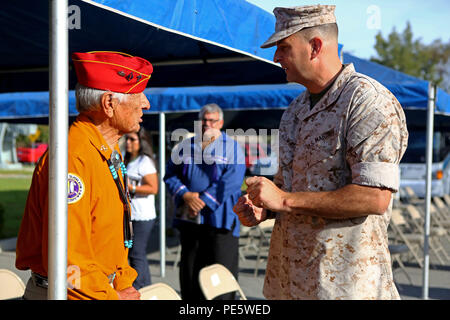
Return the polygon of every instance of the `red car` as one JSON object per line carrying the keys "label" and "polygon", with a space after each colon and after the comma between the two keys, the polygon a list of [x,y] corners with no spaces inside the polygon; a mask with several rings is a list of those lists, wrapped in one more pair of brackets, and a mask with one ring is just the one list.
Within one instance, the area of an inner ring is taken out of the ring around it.
{"label": "red car", "polygon": [[38,162],[39,158],[44,154],[48,147],[48,144],[44,143],[38,143],[31,147],[17,147],[16,151],[19,162],[34,163]]}
{"label": "red car", "polygon": [[253,142],[254,143],[250,143],[246,142],[244,145],[245,157],[245,162],[247,170],[247,175],[253,175],[272,176],[277,173],[278,165],[278,160],[277,155],[270,150],[268,146]]}
{"label": "red car", "polygon": [[245,155],[245,160],[246,168],[250,168],[251,166],[255,164],[258,159],[258,158],[265,157],[267,156],[265,151],[261,146],[259,143],[247,143],[244,145]]}

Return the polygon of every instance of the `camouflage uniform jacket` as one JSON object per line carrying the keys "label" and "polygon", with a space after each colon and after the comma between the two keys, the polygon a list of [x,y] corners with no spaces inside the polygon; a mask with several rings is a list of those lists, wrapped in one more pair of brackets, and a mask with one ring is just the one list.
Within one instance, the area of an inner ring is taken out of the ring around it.
{"label": "camouflage uniform jacket", "polygon": [[[398,164],[406,148],[408,135],[404,113],[399,103],[392,93],[376,81],[355,71],[353,65],[349,63],[342,71],[330,89],[310,111],[309,91],[303,93],[293,101],[283,115],[280,124],[280,167],[274,182],[284,190],[290,192],[310,191],[314,192],[335,190],[349,184],[388,188],[395,192],[399,185],[399,171]],[[393,281],[388,242],[387,230],[391,215],[392,199],[388,209],[383,215],[368,215],[364,217],[338,220],[298,214],[277,214],[272,236],[263,294],[269,299],[400,299]]]}

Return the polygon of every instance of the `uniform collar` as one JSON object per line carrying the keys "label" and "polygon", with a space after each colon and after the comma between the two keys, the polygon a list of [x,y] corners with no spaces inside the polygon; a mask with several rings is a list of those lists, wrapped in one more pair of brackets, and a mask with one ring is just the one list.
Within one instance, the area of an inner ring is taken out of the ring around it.
{"label": "uniform collar", "polygon": [[336,101],[345,87],[342,83],[346,83],[351,76],[356,72],[352,63],[349,64],[344,64],[344,67],[334,82],[334,83],[328,91],[315,106],[311,110],[310,105],[310,94],[308,90],[305,93],[301,98],[300,102],[300,106],[296,112],[296,116],[302,121],[311,116],[325,109]]}
{"label": "uniform collar", "polygon": [[[78,127],[83,131],[90,142],[98,151],[103,157],[106,160],[110,159],[113,150],[109,146],[103,136],[98,129],[86,115],[80,114],[76,119],[74,125]],[[115,149],[121,154],[117,143]]]}

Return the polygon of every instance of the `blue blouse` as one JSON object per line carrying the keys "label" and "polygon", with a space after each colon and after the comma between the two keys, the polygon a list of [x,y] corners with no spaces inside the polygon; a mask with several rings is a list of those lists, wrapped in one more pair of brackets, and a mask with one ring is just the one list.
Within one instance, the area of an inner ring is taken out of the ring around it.
{"label": "blue blouse", "polygon": [[[203,151],[200,143],[196,141],[194,137],[183,141],[173,149],[171,157],[167,163],[164,181],[177,207],[183,204],[182,196],[187,192],[199,192],[201,200],[207,205],[201,211],[201,224],[206,224],[216,228],[224,228],[233,231],[233,236],[239,237],[240,223],[238,218],[232,209],[241,195],[241,187],[245,174],[245,158],[242,149],[236,141],[224,133],[220,137],[210,144]],[[174,219],[174,227],[182,222],[178,219]]]}

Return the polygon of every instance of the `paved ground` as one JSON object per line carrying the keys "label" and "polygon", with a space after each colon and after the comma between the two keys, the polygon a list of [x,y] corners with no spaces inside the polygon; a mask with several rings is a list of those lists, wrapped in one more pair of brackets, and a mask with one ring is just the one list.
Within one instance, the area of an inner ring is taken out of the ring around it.
{"label": "paved ground", "polygon": [[[160,254],[158,248],[158,232],[154,232],[149,247],[148,259],[150,264],[150,269],[153,283],[158,282],[166,282],[179,293],[178,267],[173,265],[176,258],[178,239],[175,235],[167,237],[166,243],[168,248],[166,255],[165,277],[161,277],[160,266]],[[249,250],[245,261],[241,259],[240,263],[239,284],[249,300],[260,300],[264,299],[262,292],[264,277],[265,263],[263,262],[259,265],[258,275],[254,275],[256,260],[256,256],[254,252]],[[413,283],[409,283],[408,279],[400,269],[396,269],[395,276],[396,282],[402,299],[407,300],[413,300],[422,299],[422,283],[423,273],[421,268],[414,264],[406,264],[406,269]],[[446,300],[450,300],[450,264],[437,266],[430,268],[429,279],[429,299]],[[29,271],[19,271],[14,266],[15,257],[14,240],[5,244],[5,241],[1,242],[0,247],[3,242],[3,252],[0,252],[0,268],[5,268],[15,272],[26,282],[29,277]],[[244,246],[246,239],[242,237],[241,242]],[[447,246],[448,252],[450,252],[450,246]],[[434,263],[433,258],[430,262]]]}

